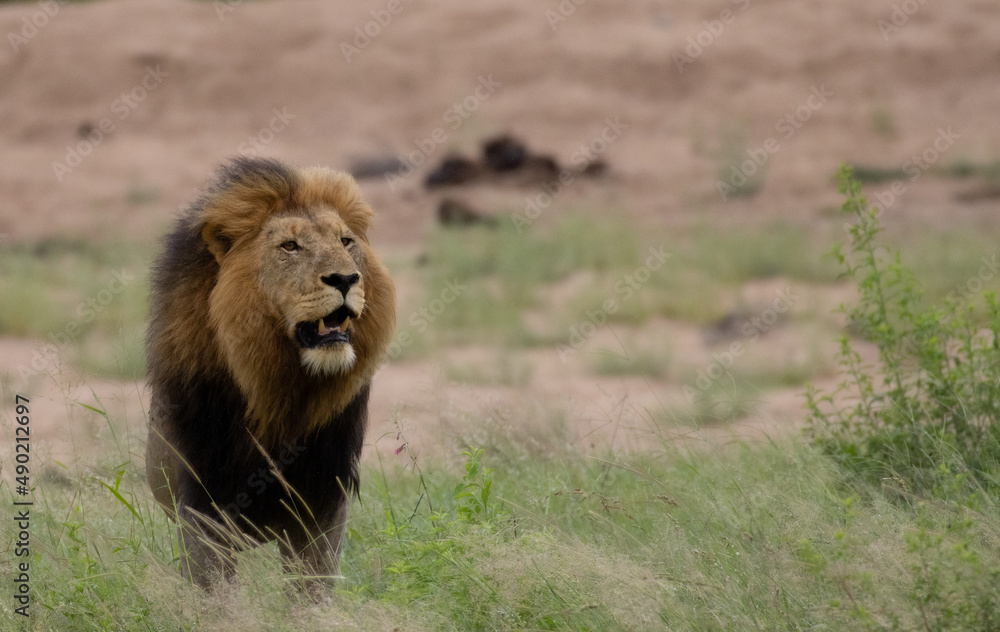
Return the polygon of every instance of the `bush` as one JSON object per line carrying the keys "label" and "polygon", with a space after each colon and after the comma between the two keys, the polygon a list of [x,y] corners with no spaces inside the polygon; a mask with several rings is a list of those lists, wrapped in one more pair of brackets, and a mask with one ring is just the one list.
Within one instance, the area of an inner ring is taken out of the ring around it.
{"label": "bush", "polygon": [[[910,492],[932,492],[944,477],[969,472],[967,492],[995,498],[1000,488],[1000,393],[997,370],[1000,359],[1000,306],[994,293],[985,292],[969,301],[953,292],[939,305],[928,305],[914,273],[901,263],[899,255],[876,245],[881,228],[877,211],[869,207],[849,167],[842,167],[839,175],[840,191],[847,196],[842,212],[850,218],[847,247],[838,245],[832,252],[847,276],[856,282],[861,300],[847,312],[849,328],[878,348],[877,366],[868,367],[847,335],[841,339],[840,362],[848,377],[833,393],[823,395],[811,387],[807,395],[814,440],[848,470],[871,480],[896,479]],[[972,304],[982,302],[986,312],[975,313]]]}

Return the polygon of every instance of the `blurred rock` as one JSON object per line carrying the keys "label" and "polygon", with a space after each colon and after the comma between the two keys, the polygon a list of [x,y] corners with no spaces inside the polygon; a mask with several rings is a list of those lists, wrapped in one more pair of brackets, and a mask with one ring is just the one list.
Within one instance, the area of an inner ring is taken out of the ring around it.
{"label": "blurred rock", "polygon": [[973,187],[958,192],[953,196],[957,201],[965,203],[973,203],[985,200],[990,200],[1000,198],[1000,183],[993,182],[980,184]]}
{"label": "blurred rock", "polygon": [[406,163],[397,156],[376,156],[372,157],[360,158],[351,162],[348,168],[350,174],[357,179],[367,179],[380,177],[389,174],[395,174],[404,171],[407,167]]}
{"label": "blurred rock", "polygon": [[424,185],[428,188],[459,185],[475,181],[484,181],[499,184],[518,186],[536,186],[558,179],[563,172],[589,177],[599,177],[605,175],[608,169],[604,160],[594,160],[578,170],[562,166],[551,154],[533,154],[523,142],[508,134],[504,134],[487,139],[483,144],[483,158],[480,164],[457,153],[445,157],[441,164],[426,177]]}
{"label": "blurred rock", "polygon": [[444,226],[456,226],[463,227],[480,225],[495,227],[499,224],[497,218],[479,212],[467,204],[453,199],[446,198],[442,200],[438,208],[438,222]]}
{"label": "blurred rock", "polygon": [[430,188],[442,186],[455,185],[466,183],[478,177],[482,171],[481,167],[473,161],[461,155],[451,154],[444,159],[440,165],[425,178],[425,187]]}
{"label": "blurred rock", "polygon": [[606,176],[608,172],[608,167],[606,162],[598,159],[591,162],[584,166],[581,170],[581,174],[587,177],[592,177],[594,178]]}
{"label": "blurred rock", "polygon": [[508,135],[501,135],[485,141],[483,145],[483,152],[486,165],[494,171],[501,172],[514,170],[521,167],[528,155],[528,150],[522,142]]}

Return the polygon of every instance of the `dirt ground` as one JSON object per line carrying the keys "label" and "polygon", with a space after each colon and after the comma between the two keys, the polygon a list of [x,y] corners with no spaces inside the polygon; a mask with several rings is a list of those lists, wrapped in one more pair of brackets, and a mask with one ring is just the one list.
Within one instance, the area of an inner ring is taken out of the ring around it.
{"label": "dirt ground", "polygon": [[[423,189],[422,178],[450,149],[473,153],[484,136],[510,131],[568,164],[589,152],[611,166],[608,178],[569,185],[537,219],[543,226],[577,209],[625,214],[639,226],[668,232],[672,227],[781,218],[817,222],[840,202],[830,176],[842,161],[919,169],[883,217],[889,226],[966,224],[986,232],[998,229],[998,199],[957,200],[972,184],[941,179],[923,170],[960,161],[991,162],[1000,154],[1000,25],[993,0],[793,2],[770,0],[588,2],[516,0],[500,3],[374,1],[350,4],[303,0],[199,2],[177,0],[76,2],[0,4],[0,144],[0,233],[6,244],[66,235],[153,243],[222,159],[243,152],[346,169],[358,159],[400,154],[413,170],[400,180],[370,179],[361,183],[379,215],[374,244],[389,260],[412,261],[421,254],[441,194]],[[388,364],[376,378],[370,437],[387,450],[407,441],[453,444],[468,416],[490,416],[499,426],[530,433],[532,425],[558,415],[572,443],[638,448],[651,431],[642,420],[680,395],[681,384],[647,378],[594,376],[581,362],[561,363],[554,349],[528,350],[517,358],[532,367],[526,383],[506,386],[456,383],[440,367],[490,361],[490,350],[456,347],[424,360]],[[57,458],[66,459],[103,430],[93,413],[71,403],[102,395],[111,412],[142,423],[142,385],[61,377],[26,385],[41,402],[36,430]],[[752,418],[726,436],[781,431],[801,417],[800,387],[769,392]],[[720,158],[735,145],[744,160],[765,160],[767,176],[759,195],[724,199],[718,189]],[[466,201],[501,215],[523,212],[533,188],[472,186],[460,193]],[[711,358],[700,330],[682,323],[659,323],[677,351]],[[31,354],[32,341],[0,337],[0,367],[9,374]],[[775,354],[797,341],[774,336]]]}

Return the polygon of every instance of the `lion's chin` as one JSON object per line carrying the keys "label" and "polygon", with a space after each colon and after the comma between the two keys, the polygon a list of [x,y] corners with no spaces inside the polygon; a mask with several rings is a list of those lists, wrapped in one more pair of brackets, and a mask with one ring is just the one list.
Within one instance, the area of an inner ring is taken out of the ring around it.
{"label": "lion's chin", "polygon": [[310,373],[318,376],[339,374],[348,372],[354,365],[356,358],[356,354],[352,345],[347,342],[340,342],[320,348],[302,349],[301,354],[302,363]]}

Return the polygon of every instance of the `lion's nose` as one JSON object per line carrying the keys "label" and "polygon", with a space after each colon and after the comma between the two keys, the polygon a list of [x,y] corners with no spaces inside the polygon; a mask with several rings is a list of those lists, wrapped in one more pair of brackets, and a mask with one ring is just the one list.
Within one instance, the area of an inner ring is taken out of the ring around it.
{"label": "lion's nose", "polygon": [[345,297],[351,287],[357,283],[360,279],[360,274],[356,273],[349,275],[335,273],[330,275],[321,277],[322,282],[339,290]]}

